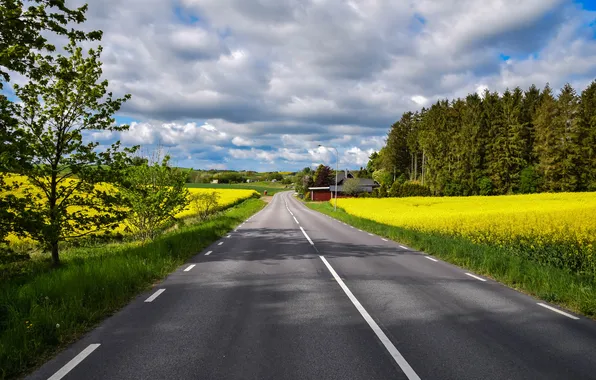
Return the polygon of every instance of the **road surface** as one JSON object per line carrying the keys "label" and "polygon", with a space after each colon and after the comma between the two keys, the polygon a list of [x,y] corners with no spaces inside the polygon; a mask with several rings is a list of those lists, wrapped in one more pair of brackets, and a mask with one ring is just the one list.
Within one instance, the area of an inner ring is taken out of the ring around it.
{"label": "road surface", "polygon": [[142,295],[31,375],[30,379],[326,379],[596,379],[596,322],[569,313],[561,314],[557,308],[444,262],[344,224],[307,208],[287,192],[276,194],[267,206],[234,231],[198,254],[150,291]]}

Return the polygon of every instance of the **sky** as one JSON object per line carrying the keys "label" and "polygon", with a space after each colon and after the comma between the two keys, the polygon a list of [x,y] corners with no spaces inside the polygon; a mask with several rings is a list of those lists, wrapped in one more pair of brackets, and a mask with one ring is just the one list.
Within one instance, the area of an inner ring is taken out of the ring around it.
{"label": "sky", "polygon": [[[366,165],[369,155],[382,147],[389,128],[405,111],[416,111],[440,99],[460,97],[486,89],[502,92],[507,88],[551,85],[556,90],[569,81],[579,92],[596,77],[596,0],[584,1],[539,0],[187,0],[95,0],[90,2],[85,29],[103,29],[103,73],[115,95],[133,94],[117,116],[117,122],[131,125],[126,133],[95,133],[92,137],[106,145],[118,139],[127,145],[141,144],[146,151],[160,144],[169,152],[177,166],[199,169],[296,170],[321,163],[335,166],[335,146],[339,151],[341,167],[356,168]],[[71,0],[70,5],[82,5],[80,0]]]}

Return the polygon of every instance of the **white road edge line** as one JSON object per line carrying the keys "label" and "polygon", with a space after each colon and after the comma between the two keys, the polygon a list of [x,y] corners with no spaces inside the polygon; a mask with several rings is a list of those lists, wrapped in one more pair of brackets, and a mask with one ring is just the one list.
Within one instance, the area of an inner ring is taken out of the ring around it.
{"label": "white road edge line", "polygon": [[294,219],[297,224],[299,224],[298,220],[293,216]]}
{"label": "white road edge line", "polygon": [[220,246],[225,242],[221,241],[223,242],[219,242],[218,245],[219,246]]}
{"label": "white road edge line", "polygon": [[481,281],[486,282],[486,281],[487,280],[482,278],[469,273],[465,273],[466,275]]}
{"label": "white road edge line", "polygon": [[560,314],[572,319],[576,320],[580,319],[579,318],[567,313],[550,306],[543,303],[537,303],[538,305],[543,307]]}
{"label": "white road edge line", "polygon": [[76,356],[72,359],[55,373],[47,380],[60,380],[66,375],[75,367],[101,345],[99,344],[91,344],[88,346]]}
{"label": "white road edge line", "polygon": [[331,266],[324,256],[319,256],[329,271],[353,304],[385,347],[407,377],[410,380],[420,380],[420,378],[393,344],[383,331],[356,298]]}
{"label": "white road edge line", "polygon": [[302,227],[300,227],[300,228],[302,232],[309,242],[310,244],[314,246],[314,243],[313,242]]}
{"label": "white road edge line", "polygon": [[438,262],[438,260],[428,256],[423,256],[427,259],[435,262]]}
{"label": "white road edge line", "polygon": [[388,240],[384,238],[380,238],[384,241],[387,242]]}
{"label": "white road edge line", "polygon": [[205,256],[207,256],[211,254],[213,252],[211,251],[207,251],[209,252],[205,253]]}
{"label": "white road edge line", "polygon": [[373,234],[369,233],[368,234],[368,235],[373,236],[375,236]]}
{"label": "white road edge line", "polygon": [[162,288],[162,289],[157,290],[156,292],[144,301],[145,302],[152,302],[154,300],[161,294],[166,290]]}
{"label": "white road edge line", "polygon": [[402,245],[400,245],[398,246],[404,249],[408,250],[408,248]]}
{"label": "white road edge line", "polygon": [[230,234],[226,236],[226,238],[230,238],[232,236]]}
{"label": "white road edge line", "polygon": [[190,271],[192,268],[196,266],[196,264],[191,264],[193,265],[189,265],[186,269],[183,270],[186,272]]}

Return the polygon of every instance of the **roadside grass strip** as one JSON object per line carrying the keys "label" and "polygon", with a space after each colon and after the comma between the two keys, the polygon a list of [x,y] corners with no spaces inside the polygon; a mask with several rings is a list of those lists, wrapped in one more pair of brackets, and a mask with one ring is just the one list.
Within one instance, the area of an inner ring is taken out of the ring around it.
{"label": "roadside grass strip", "polygon": [[0,367],[0,379],[20,377],[34,367],[45,362],[59,350],[85,334],[105,318],[126,305],[138,295],[150,289],[152,285],[179,268],[191,257],[221,238],[266,205],[262,200],[251,198],[216,215],[201,223],[189,224],[165,234],[148,243],[133,242],[67,249],[62,252],[62,267],[53,269],[47,261],[33,259],[23,265],[19,275],[0,281]]}

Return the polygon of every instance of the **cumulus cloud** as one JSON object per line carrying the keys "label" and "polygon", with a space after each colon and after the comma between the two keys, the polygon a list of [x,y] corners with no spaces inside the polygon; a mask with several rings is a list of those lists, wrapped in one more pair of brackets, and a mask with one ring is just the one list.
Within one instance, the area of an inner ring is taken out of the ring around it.
{"label": "cumulus cloud", "polygon": [[103,0],[89,3],[88,28],[104,30],[104,74],[116,94],[132,93],[133,97],[122,109],[122,114],[137,120],[123,136],[97,134],[103,141],[119,137],[128,144],[166,144],[191,167],[216,165],[229,167],[297,168],[317,162],[334,163],[334,153],[317,148],[318,144],[338,146],[341,153],[340,161],[353,166],[364,166],[370,152],[381,147],[388,128],[404,112],[417,110],[442,98],[452,98],[488,89],[501,92],[508,87],[551,84],[556,89],[568,81],[578,87],[585,86],[596,74],[596,45],[592,23],[596,16],[575,3],[559,0],[462,0],[399,2],[388,0],[132,0],[126,1]]}

